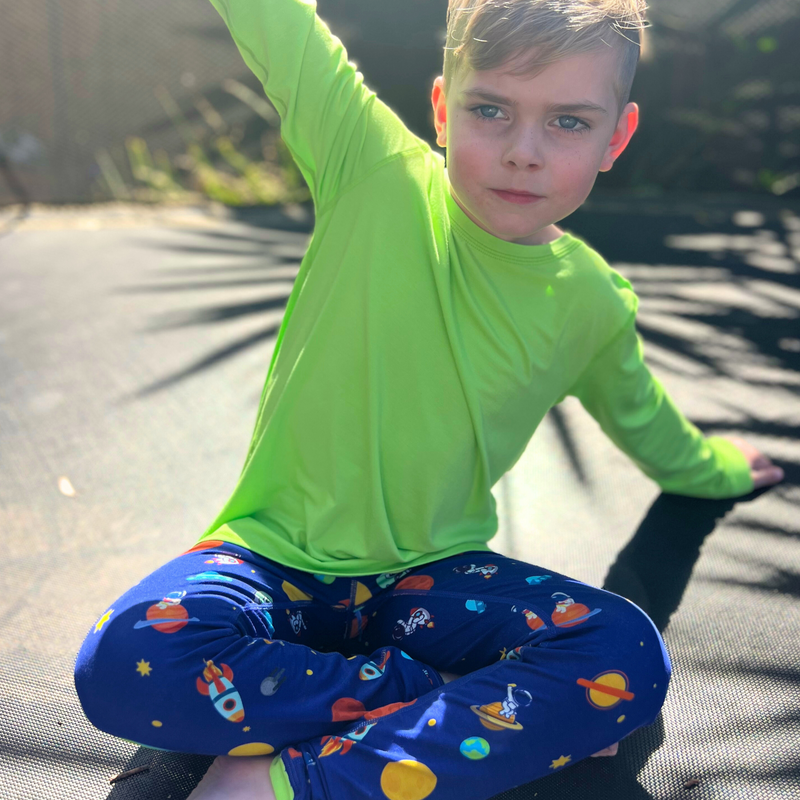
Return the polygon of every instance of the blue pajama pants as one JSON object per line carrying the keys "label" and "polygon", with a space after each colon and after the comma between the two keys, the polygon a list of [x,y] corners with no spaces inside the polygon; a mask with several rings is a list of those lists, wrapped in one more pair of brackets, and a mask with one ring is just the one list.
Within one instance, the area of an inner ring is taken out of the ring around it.
{"label": "blue pajama pants", "polygon": [[[78,655],[75,674],[76,689],[88,719],[101,730],[151,748],[214,755],[280,755],[281,793],[287,798],[286,777],[297,800],[358,800],[362,798],[482,800],[572,765],[654,721],[665,699],[671,667],[659,632],[645,613],[626,599],[549,570],[489,552],[469,552],[400,572],[349,578],[315,575],[283,566],[237,545],[206,541],[152,573],[113,604],[90,631]],[[464,676],[444,686],[439,670]]]}

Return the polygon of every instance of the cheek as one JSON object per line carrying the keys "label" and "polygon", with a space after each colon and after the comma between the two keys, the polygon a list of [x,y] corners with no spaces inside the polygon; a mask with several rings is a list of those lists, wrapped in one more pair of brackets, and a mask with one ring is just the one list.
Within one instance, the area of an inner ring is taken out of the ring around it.
{"label": "cheek", "polygon": [[452,138],[448,150],[448,172],[458,179],[463,180],[476,179],[486,170],[489,160],[486,147],[478,137],[461,136]]}
{"label": "cheek", "polygon": [[579,194],[592,185],[597,175],[601,161],[594,149],[582,148],[575,148],[574,150],[563,152],[556,158],[551,159],[551,171],[557,178],[559,184],[572,194]]}
{"label": "cheek", "polygon": [[456,159],[458,163],[460,171],[464,173],[475,174],[480,172],[485,167],[487,160],[487,155],[485,149],[475,145],[474,142],[464,142],[456,150]]}

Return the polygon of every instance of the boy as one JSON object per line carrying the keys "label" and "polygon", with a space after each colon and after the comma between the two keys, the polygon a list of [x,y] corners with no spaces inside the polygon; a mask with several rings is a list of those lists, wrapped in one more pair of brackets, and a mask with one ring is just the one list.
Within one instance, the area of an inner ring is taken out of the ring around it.
{"label": "boy", "polygon": [[642,23],[642,0],[450,0],[444,75],[435,80],[432,97],[438,145],[447,147],[448,165],[366,88],[340,43],[316,15],[314,0],[212,0],[282,118],[282,134],[311,188],[317,223],[278,336],[245,466],[232,497],[197,545],[143,580],[109,608],[90,632],[77,659],[76,684],[86,715],[103,730],[155,748],[251,758],[217,758],[191,800],[326,800],[456,798],[482,800],[597,754],[614,754],[617,741],[656,719],[665,697],[671,668],[659,634],[642,610],[617,595],[490,551],[497,521],[491,487],[518,459],[547,410],[569,394],[577,396],[614,442],[666,491],[709,498],[736,497],[781,479],[767,458],[740,440],[704,436],[683,417],[647,369],[634,323],[638,301],[630,284],[584,244],[555,226],[587,197],[598,171],[609,170],[636,130],[638,109],[628,101]]}

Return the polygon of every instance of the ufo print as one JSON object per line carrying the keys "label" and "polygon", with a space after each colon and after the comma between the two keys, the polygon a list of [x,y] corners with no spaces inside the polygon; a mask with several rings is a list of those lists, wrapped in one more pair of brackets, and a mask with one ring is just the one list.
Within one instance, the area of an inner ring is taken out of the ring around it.
{"label": "ufo print", "polygon": [[207,571],[186,577],[187,581],[212,581],[216,580],[230,582],[234,579],[232,578],[221,574],[215,571]]}
{"label": "ufo print", "polygon": [[[601,612],[601,609],[596,609],[590,610],[582,604],[576,604],[575,611],[570,615],[567,611],[562,618],[557,617],[555,613],[551,617],[554,623],[557,627],[571,627],[585,621],[591,617]],[[576,607],[580,605],[580,608]]]}
{"label": "ufo print", "polygon": [[571,627],[580,624],[596,614],[601,612],[602,609],[595,609],[591,610],[585,605],[577,602],[567,594],[562,592],[556,592],[550,596],[556,601],[556,607],[551,616],[553,623],[558,627]]}

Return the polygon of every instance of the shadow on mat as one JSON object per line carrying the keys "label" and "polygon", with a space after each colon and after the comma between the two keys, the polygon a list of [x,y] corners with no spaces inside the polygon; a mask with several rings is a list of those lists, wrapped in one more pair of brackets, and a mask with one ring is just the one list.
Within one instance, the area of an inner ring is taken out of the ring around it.
{"label": "shadow on mat", "polygon": [[742,498],[712,500],[665,494],[661,494],[653,504],[633,537],[621,551],[609,569],[602,588],[629,599],[648,614],[663,635],[671,616],[678,608],[705,539],[715,528],[717,524]]}
{"label": "shadow on mat", "polygon": [[588,758],[565,770],[497,795],[493,800],[564,800],[652,800],[652,795],[638,782],[636,777],[644,767],[651,754],[657,750],[664,740],[664,723],[660,715],[654,723],[631,734],[620,748],[618,755],[612,758]]}
{"label": "shadow on mat", "polygon": [[[627,598],[647,612],[662,633],[679,605],[689,581],[703,542],[721,520],[743,497],[719,501],[661,494],[653,504],[633,537],[620,553],[608,572],[603,588]],[[627,738],[616,758],[587,759],[563,771],[497,795],[498,800],[564,800],[568,798],[590,798],[594,800],[649,800],[653,796],[637,781],[637,776],[664,739],[664,725],[660,715],[655,723],[640,729]],[[160,752],[141,748],[126,766],[126,771],[147,765],[149,771],[136,774],[114,785],[107,800],[185,800],[213,760],[213,757]]]}
{"label": "shadow on mat", "polygon": [[[663,634],[673,613],[678,609],[704,541],[722,519],[742,498],[715,501],[667,494],[661,494],[652,505],[635,534],[610,567],[603,585],[604,589],[627,598],[645,611]],[[566,770],[498,795],[496,800],[562,800],[577,798],[588,800],[649,800],[653,797],[636,779],[650,757],[664,742],[664,723],[661,714],[654,723],[638,730],[624,740],[616,758],[587,759]]]}

